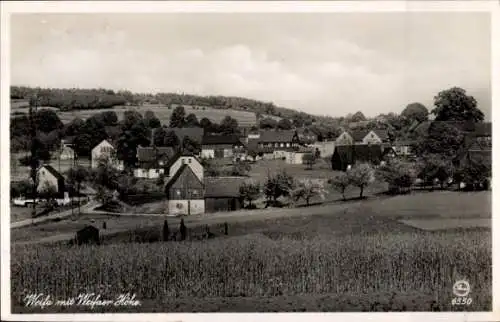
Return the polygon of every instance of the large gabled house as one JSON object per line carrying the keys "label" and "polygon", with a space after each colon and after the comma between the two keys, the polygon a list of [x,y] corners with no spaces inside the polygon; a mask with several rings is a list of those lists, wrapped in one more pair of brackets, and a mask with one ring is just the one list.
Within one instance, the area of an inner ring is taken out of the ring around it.
{"label": "large gabled house", "polygon": [[38,168],[37,173],[37,186],[36,184],[37,193],[42,194],[46,193],[50,190],[57,196],[62,197],[66,190],[64,177],[55,169],[50,165],[45,164]]}
{"label": "large gabled house", "polygon": [[201,153],[201,157],[210,159],[215,158],[233,158],[234,155],[241,154],[244,150],[244,145],[238,135],[207,135],[203,137]]}
{"label": "large gabled house", "polygon": [[389,141],[389,135],[387,130],[377,129],[373,129],[371,130],[356,130],[344,131],[339,135],[335,141],[335,146],[340,146],[358,144],[387,144]]}
{"label": "large gabled house", "polygon": [[91,168],[97,168],[101,162],[105,161],[106,162],[118,170],[123,170],[124,166],[123,161],[119,160],[116,155],[116,147],[112,143],[107,140],[103,140],[91,150]]}
{"label": "large gabled house", "polygon": [[159,177],[165,173],[165,167],[170,159],[175,155],[175,150],[171,147],[160,147],[152,146],[150,147],[137,147],[137,167],[134,171],[134,176],[140,178],[154,179]]}
{"label": "large gabled house", "polygon": [[202,214],[207,212],[236,210],[240,208],[242,204],[239,195],[239,188],[245,179],[242,177],[205,177],[203,167],[199,159],[195,156],[191,154],[178,153],[167,165],[169,175],[165,187],[165,191],[168,201],[168,213],[171,215],[189,215]]}
{"label": "large gabled house", "polygon": [[463,147],[459,152],[455,162],[457,164],[463,165],[468,162],[481,162],[490,167],[492,166],[492,132],[491,123],[475,123],[473,130],[469,125],[467,133],[466,131]]}

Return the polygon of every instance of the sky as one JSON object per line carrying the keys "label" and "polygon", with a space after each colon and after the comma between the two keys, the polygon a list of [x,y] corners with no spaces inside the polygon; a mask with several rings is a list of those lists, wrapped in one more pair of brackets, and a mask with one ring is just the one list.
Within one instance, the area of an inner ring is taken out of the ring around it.
{"label": "sky", "polygon": [[491,106],[491,76],[490,21],[488,13],[397,13],[203,13],[113,14],[19,14],[11,16],[11,84],[42,87],[127,89],[136,92],[172,92],[193,94],[238,96],[273,102],[277,105],[319,115],[343,116],[360,111],[369,116],[392,112],[400,113],[408,103],[420,102],[432,110],[434,97],[440,91],[456,86],[462,87],[478,101],[478,105],[489,118]]}

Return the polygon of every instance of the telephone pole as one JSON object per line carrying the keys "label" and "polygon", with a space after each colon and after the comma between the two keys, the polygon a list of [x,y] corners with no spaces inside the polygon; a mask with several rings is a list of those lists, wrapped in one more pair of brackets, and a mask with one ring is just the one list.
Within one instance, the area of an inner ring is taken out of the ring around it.
{"label": "telephone pole", "polygon": [[30,173],[33,185],[32,190],[33,205],[32,212],[32,218],[36,217],[36,210],[37,188],[37,175],[38,161],[37,150],[36,127],[35,116],[36,116],[38,104],[38,98],[37,94],[33,94],[35,95],[30,99],[29,110],[30,127],[31,145],[31,156],[30,161],[31,169],[31,173]]}

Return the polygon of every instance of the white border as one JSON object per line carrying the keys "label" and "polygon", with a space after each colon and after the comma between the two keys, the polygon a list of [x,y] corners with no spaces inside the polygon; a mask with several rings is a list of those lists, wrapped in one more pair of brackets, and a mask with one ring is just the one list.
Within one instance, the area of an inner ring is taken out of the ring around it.
{"label": "white border", "polygon": [[[10,178],[9,137],[9,92],[10,80],[9,57],[9,17],[10,13],[78,12],[93,13],[104,12],[108,13],[209,12],[373,12],[437,11],[484,12],[492,12],[492,81],[492,121],[497,118],[495,108],[500,102],[500,13],[498,1],[357,1],[350,2],[304,1],[260,1],[256,2],[242,1],[227,2],[223,1],[189,1],[185,2],[179,1],[166,2],[156,1],[83,1],[79,2],[67,1],[61,2],[49,1],[1,2],[1,86],[0,133],[1,161],[0,178]],[[1,299],[1,320],[28,321],[134,321],[138,320],[179,321],[202,321],[212,319],[223,321],[232,321],[236,318],[241,322],[269,319],[277,321],[310,321],[350,320],[413,321],[429,320],[492,321],[500,320],[500,280],[497,274],[493,273],[493,312],[475,313],[304,313],[192,314],[10,314],[10,251],[9,180],[5,179],[0,182],[1,200],[0,206],[1,248]],[[500,238],[497,233],[499,223],[494,210],[492,221],[493,245],[500,245]],[[499,176],[493,175],[493,210],[496,206],[496,187],[500,187]],[[500,263],[498,248],[493,247],[493,267],[499,267]],[[497,140],[493,139],[493,162],[499,160]],[[494,138],[499,137],[497,131],[494,126]]]}

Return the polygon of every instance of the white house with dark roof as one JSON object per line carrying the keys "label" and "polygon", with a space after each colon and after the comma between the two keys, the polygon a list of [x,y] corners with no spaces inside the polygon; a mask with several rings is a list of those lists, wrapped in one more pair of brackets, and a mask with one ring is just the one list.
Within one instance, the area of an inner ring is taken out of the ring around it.
{"label": "white house with dark roof", "polygon": [[134,171],[134,176],[138,178],[154,179],[158,178],[165,173],[165,167],[170,159],[175,155],[175,150],[171,147],[137,147],[137,167]]}
{"label": "white house with dark roof", "polygon": [[55,169],[50,165],[45,164],[41,166],[37,171],[37,193],[43,193],[49,190],[53,190],[57,195],[63,195],[65,191],[65,180],[63,176]]}
{"label": "white house with dark roof", "polygon": [[91,167],[96,168],[99,166],[100,162],[105,161],[115,168],[119,170],[123,170],[124,166],[123,162],[116,157],[116,147],[107,140],[103,140],[91,150]]}
{"label": "white house with dark roof", "polygon": [[246,178],[244,177],[205,177],[203,167],[197,157],[189,154],[177,154],[167,165],[168,172],[169,176],[165,186],[165,191],[168,201],[168,213],[171,215],[191,215],[217,211],[229,211],[241,208],[242,203],[239,194],[239,188]]}

